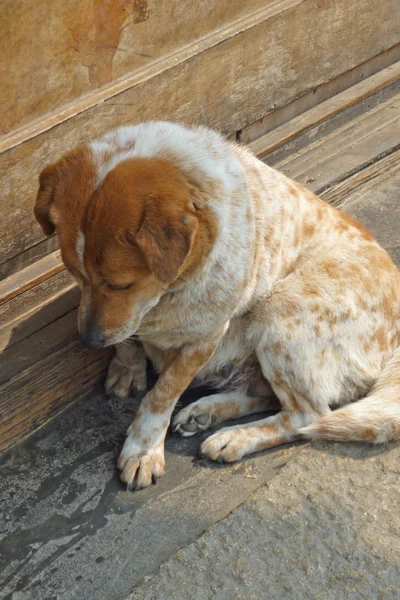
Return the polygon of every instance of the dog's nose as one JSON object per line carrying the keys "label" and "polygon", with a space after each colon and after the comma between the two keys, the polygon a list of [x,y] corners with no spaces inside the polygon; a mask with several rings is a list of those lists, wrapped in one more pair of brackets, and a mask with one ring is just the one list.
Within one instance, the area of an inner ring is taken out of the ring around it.
{"label": "dog's nose", "polygon": [[103,333],[95,328],[91,327],[92,328],[87,328],[85,332],[80,332],[79,337],[82,344],[90,348],[103,348],[106,344],[106,338]]}

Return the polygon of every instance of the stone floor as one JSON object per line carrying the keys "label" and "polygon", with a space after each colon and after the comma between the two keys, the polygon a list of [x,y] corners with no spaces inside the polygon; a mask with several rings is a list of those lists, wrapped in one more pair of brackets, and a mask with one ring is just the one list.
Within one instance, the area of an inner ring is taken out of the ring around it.
{"label": "stone floor", "polygon": [[128,600],[190,600],[206,600],[214,598],[230,600],[312,600],[397,600],[400,596],[400,507],[399,503],[400,447],[390,446],[380,449],[361,446],[318,443],[299,450],[293,458],[269,484],[264,485],[239,507],[194,542],[177,553],[136,588]]}

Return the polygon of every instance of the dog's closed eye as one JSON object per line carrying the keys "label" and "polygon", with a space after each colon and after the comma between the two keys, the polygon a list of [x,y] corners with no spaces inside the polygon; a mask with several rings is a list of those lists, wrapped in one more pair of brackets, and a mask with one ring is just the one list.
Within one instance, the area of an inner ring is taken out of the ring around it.
{"label": "dog's closed eye", "polygon": [[107,287],[112,290],[119,291],[127,290],[134,286],[135,282],[132,282],[128,284],[122,284],[122,285],[107,283],[106,284]]}

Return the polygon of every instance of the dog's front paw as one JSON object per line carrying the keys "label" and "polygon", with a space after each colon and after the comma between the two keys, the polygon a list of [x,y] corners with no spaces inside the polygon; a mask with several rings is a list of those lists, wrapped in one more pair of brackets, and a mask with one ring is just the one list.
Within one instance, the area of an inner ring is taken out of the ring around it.
{"label": "dog's front paw", "polygon": [[105,385],[105,390],[108,395],[114,395],[120,398],[126,398],[132,390],[133,395],[146,389],[147,382],[146,379],[146,371],[140,365],[136,366],[128,367],[119,360],[118,356],[114,356],[110,363],[107,374]]}
{"label": "dog's front paw", "polygon": [[132,490],[139,490],[157,482],[158,478],[164,474],[165,468],[165,462],[163,446],[146,450],[141,448],[137,441],[129,434],[117,462],[117,467],[121,472],[120,477],[121,481],[127,484],[127,489]]}

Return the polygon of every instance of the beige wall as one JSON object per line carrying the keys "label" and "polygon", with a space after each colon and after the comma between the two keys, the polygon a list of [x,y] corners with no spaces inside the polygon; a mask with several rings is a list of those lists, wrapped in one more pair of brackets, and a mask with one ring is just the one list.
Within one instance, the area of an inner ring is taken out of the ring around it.
{"label": "beige wall", "polygon": [[271,0],[41,0],[2,0],[0,10],[0,79],[2,83],[2,100],[0,108],[0,133],[7,132],[79,98],[157,59],[247,13],[269,4]]}

